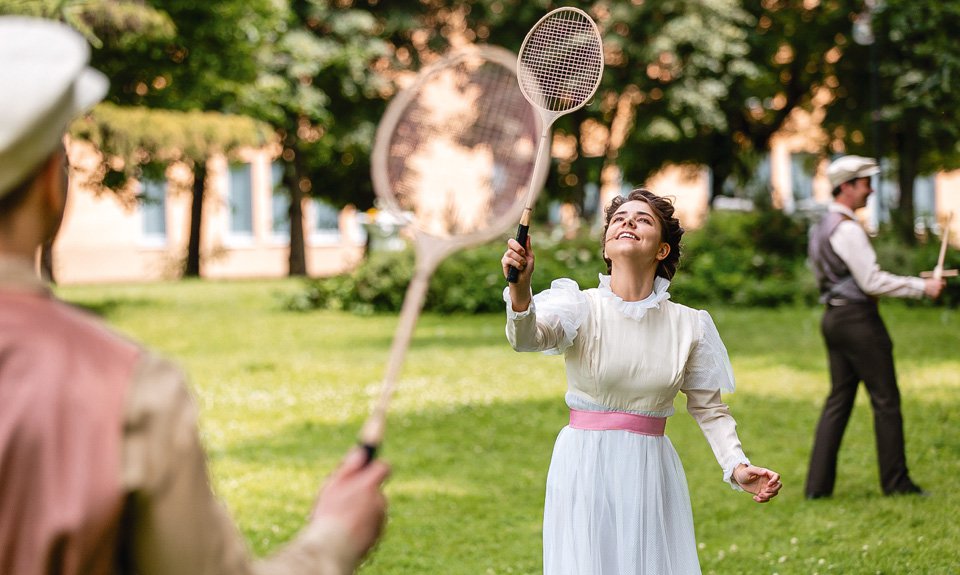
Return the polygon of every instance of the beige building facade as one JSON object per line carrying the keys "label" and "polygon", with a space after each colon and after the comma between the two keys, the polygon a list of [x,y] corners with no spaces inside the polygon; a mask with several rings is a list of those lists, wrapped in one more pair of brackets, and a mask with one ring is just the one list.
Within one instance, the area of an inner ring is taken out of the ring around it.
{"label": "beige building facade", "polygon": [[[191,214],[190,171],[183,164],[170,166],[163,182],[132,182],[126,192],[97,191],[84,176],[71,179],[65,221],[53,247],[54,277],[61,284],[153,281],[180,278],[187,251]],[[279,186],[279,166],[270,150],[251,150],[241,154],[241,161],[231,162],[221,155],[209,159],[201,236],[201,276],[213,279],[282,277],[287,274],[289,251],[288,197]],[[351,210],[341,212],[314,200],[306,200],[302,206],[308,273],[317,276],[335,275],[353,268],[363,255],[365,236]],[[81,174],[92,167],[97,152],[84,142],[71,142],[68,147],[72,166]]]}
{"label": "beige building facade", "polygon": [[[126,193],[100,192],[83,177],[71,179],[65,222],[53,248],[54,276],[60,284],[156,281],[180,277],[187,250],[190,222],[190,171],[183,164],[170,166],[163,181],[134,182]],[[233,163],[222,156],[209,159],[201,239],[201,276],[213,279],[266,278],[287,276],[289,249],[288,195],[280,188],[279,165],[272,150],[249,150]],[[772,142],[771,153],[756,174],[760,184],[769,187],[774,205],[787,211],[819,209],[830,201],[830,188],[825,175],[827,161],[816,151],[824,148],[816,137],[815,119],[802,118]],[[362,259],[367,236],[360,222],[365,216],[350,208],[341,212],[315,200],[306,200],[302,206],[308,274],[320,278],[349,271]],[[645,184],[655,192],[675,197],[678,216],[687,228],[696,228],[708,214],[709,172],[706,168],[667,168]],[[947,213],[956,213],[952,226],[953,243],[960,246],[960,170],[917,181],[916,208],[928,225],[944,221]],[[95,163],[97,151],[85,142],[69,142],[68,149],[73,167],[82,174]],[[868,228],[879,224],[879,206],[869,204],[861,215]],[[894,183],[883,182],[886,192]]]}

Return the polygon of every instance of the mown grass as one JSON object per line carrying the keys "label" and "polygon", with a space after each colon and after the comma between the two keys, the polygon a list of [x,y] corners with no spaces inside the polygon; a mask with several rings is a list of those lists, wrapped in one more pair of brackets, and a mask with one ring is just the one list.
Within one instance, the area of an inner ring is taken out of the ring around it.
{"label": "mown grass", "polygon": [[[801,495],[814,425],[828,384],[817,309],[711,309],[732,358],[739,390],[727,399],[738,421],[742,442],[754,462],[781,471],[785,486],[780,498],[761,506],[723,484],[709,448],[679,399],[667,431],[683,460],[691,492],[703,571],[718,574],[906,573],[947,574],[960,572],[960,424],[960,312],[933,308],[909,308],[893,302],[883,308],[893,338],[904,403],[909,465],[916,480],[933,496],[882,498],[878,487],[871,413],[862,390],[842,448],[836,497],[808,503]],[[140,339],[186,366],[199,403],[215,488],[230,508],[255,553],[264,554],[277,548],[302,526],[317,485],[351,445],[377,391],[396,321],[394,316],[361,317],[333,312],[294,313],[281,310],[278,297],[301,289],[296,281],[190,282],[128,286],[60,288],[59,294],[100,314],[121,331]],[[391,505],[387,535],[361,571],[366,575],[539,573],[543,485],[555,433],[565,424],[563,364],[561,358],[514,353],[504,341],[502,316],[425,316],[420,319],[392,411],[383,456],[394,468],[387,490]]]}

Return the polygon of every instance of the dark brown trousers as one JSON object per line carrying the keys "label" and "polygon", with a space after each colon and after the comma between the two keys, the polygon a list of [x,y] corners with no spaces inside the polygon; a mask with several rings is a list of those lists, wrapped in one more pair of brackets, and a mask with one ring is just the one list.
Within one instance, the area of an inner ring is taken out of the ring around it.
{"label": "dark brown trousers", "polygon": [[821,330],[827,346],[832,389],[825,402],[816,431],[805,491],[808,497],[829,496],[833,491],[836,477],[838,452],[853,408],[859,384],[862,380],[868,392],[873,413],[881,488],[887,494],[908,489],[912,486],[906,463],[902,414],[892,352],[893,346],[891,339],[874,302],[827,307],[821,322]]}

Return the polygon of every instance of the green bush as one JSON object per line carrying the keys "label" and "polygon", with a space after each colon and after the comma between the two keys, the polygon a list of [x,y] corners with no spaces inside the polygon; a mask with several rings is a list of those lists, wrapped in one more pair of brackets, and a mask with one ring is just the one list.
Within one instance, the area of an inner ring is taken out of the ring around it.
{"label": "green bush", "polygon": [[378,312],[393,312],[401,308],[406,289],[412,277],[414,260],[411,252],[374,252],[362,262],[352,273],[308,282],[306,290],[287,299],[284,306],[292,310],[302,311],[313,309],[344,310],[363,315]]}
{"label": "green bush", "polygon": [[805,304],[815,302],[817,294],[814,279],[806,264],[807,234],[808,223],[805,219],[789,216],[775,209],[762,209],[752,212],[713,212],[702,227],[686,234],[683,242],[681,264],[672,286],[672,292],[676,300],[694,306],[720,303],[738,305],[771,307],[785,304]]}
{"label": "green bush", "polygon": [[[287,300],[285,304],[288,309],[297,310],[320,309],[345,310],[360,314],[398,311],[413,273],[415,257],[412,250],[393,252],[375,252],[350,274],[310,281],[306,289]],[[503,311],[502,291],[506,284],[499,264],[505,247],[505,239],[458,252],[447,257],[432,276],[424,306],[425,310],[447,313],[455,312],[478,313]],[[552,280],[559,277],[572,277],[584,287],[597,284],[597,274],[606,268],[600,256],[599,241],[587,235],[570,241],[555,241],[545,234],[532,236],[533,248],[537,258],[533,286],[535,292],[546,289]]]}
{"label": "green bush", "polygon": [[[702,227],[684,235],[680,267],[670,289],[674,300],[693,307],[705,307],[717,304],[766,307],[815,304],[818,296],[815,281],[806,261],[808,221],[769,208],[750,212],[713,212]],[[305,290],[286,301],[286,307],[296,310],[316,309],[345,310],[360,314],[399,311],[413,272],[415,255],[410,251],[374,253],[350,274],[310,282]],[[502,291],[505,283],[499,263],[506,243],[502,240],[456,253],[444,260],[432,277],[423,309],[442,313],[472,313],[503,311]],[[601,256],[599,237],[587,231],[574,239],[552,239],[546,228],[534,228],[532,239],[536,259],[533,292],[545,290],[555,278],[572,278],[583,288],[597,286],[597,274],[607,270]],[[882,269],[909,276],[934,267],[940,243],[936,237],[918,246],[906,246],[896,240],[895,234],[886,232],[874,241]],[[960,281],[952,280],[941,301],[955,307],[960,301]],[[954,250],[950,251],[946,267],[960,267],[960,255]]]}

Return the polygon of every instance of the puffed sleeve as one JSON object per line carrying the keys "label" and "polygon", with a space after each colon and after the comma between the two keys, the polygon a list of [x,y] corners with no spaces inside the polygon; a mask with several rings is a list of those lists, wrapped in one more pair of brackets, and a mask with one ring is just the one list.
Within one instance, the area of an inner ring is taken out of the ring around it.
{"label": "puffed sleeve", "polygon": [[562,278],[553,281],[550,288],[533,296],[530,307],[522,312],[515,312],[512,308],[508,287],[504,289],[504,299],[507,311],[506,334],[511,346],[517,351],[539,351],[549,354],[561,354],[571,346],[581,325],[589,312],[589,304],[585,295],[573,279]]}
{"label": "puffed sleeve", "polygon": [[732,368],[726,348],[712,319],[708,312],[701,310],[697,310],[700,332],[698,340],[691,352],[686,365],[682,389],[718,390],[731,394],[735,389],[735,381]]}
{"label": "puffed sleeve", "polygon": [[698,423],[723,471],[723,480],[737,490],[742,490],[732,477],[734,469],[741,463],[750,464],[744,453],[736,429],[736,423],[727,406],[721,399],[721,391],[733,392],[735,386],[732,368],[726,349],[709,314],[701,309],[698,313],[701,334],[691,353],[685,368],[684,379],[681,389],[687,397],[687,410]]}

